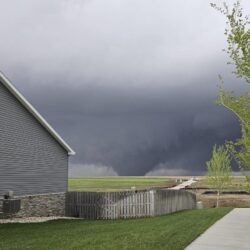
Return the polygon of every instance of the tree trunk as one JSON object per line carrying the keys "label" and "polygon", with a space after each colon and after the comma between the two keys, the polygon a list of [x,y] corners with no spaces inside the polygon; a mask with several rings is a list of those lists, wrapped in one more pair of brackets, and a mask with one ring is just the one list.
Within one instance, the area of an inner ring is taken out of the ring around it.
{"label": "tree trunk", "polygon": [[218,209],[219,205],[219,200],[220,192],[218,190],[217,195],[217,199],[216,206]]}

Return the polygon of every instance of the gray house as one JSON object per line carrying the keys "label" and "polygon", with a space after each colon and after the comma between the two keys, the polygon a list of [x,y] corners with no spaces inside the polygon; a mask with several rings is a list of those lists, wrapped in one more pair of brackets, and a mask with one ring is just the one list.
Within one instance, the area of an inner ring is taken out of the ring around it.
{"label": "gray house", "polygon": [[37,111],[21,94],[1,72],[0,75],[0,197],[9,191],[13,191],[15,196],[21,198],[21,209],[17,216],[32,216],[63,215],[65,210],[65,196],[68,186],[68,157],[75,154],[71,148]]}

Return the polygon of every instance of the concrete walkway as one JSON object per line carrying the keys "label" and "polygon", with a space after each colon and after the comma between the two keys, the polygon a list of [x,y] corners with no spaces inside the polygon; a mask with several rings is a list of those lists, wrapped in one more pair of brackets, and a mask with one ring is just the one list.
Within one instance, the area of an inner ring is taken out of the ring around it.
{"label": "concrete walkway", "polygon": [[198,182],[196,181],[192,178],[187,181],[185,181],[178,185],[174,187],[168,189],[177,190],[184,189],[184,188],[189,186],[192,185],[192,184]]}
{"label": "concrete walkway", "polygon": [[218,221],[211,227],[186,248],[186,250],[250,250],[250,208],[236,208],[220,220]]}

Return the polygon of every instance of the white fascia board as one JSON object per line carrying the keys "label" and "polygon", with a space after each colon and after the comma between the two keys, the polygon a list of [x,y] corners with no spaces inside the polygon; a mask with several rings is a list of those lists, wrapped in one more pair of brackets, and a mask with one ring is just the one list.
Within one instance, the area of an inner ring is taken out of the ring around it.
{"label": "white fascia board", "polygon": [[3,84],[19,101],[38,121],[52,136],[68,153],[68,155],[75,155],[75,153],[74,151],[51,126],[42,116],[26,99],[13,85],[8,79],[1,71],[0,74],[0,79]]}

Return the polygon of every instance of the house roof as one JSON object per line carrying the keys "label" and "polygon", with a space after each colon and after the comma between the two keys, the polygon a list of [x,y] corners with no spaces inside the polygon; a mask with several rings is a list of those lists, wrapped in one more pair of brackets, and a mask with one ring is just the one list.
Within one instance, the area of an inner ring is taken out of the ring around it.
{"label": "house roof", "polygon": [[26,99],[13,85],[8,79],[1,71],[0,73],[0,82],[14,95],[16,99],[18,99],[21,104],[25,107],[38,122],[44,127],[59,144],[68,152],[68,155],[75,155],[75,153],[72,149],[62,138],[51,126],[42,116]]}

